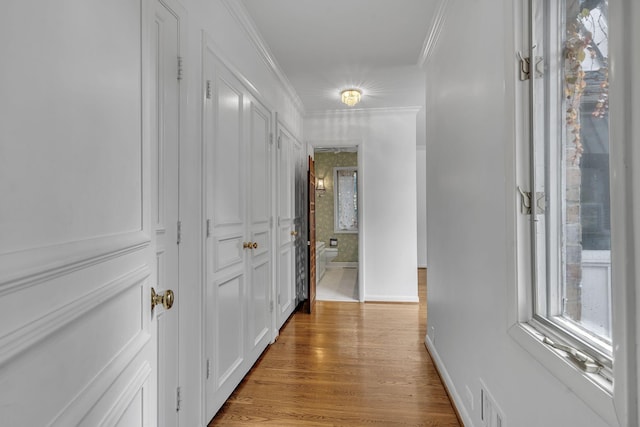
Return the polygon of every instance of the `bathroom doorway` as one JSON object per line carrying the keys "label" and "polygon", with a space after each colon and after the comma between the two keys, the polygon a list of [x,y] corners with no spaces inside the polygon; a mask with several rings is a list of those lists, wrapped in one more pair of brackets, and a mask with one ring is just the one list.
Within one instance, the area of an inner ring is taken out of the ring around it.
{"label": "bathroom doorway", "polygon": [[356,302],[360,300],[359,289],[359,237],[361,212],[358,152],[357,145],[347,147],[315,147],[314,152],[316,180],[316,264],[317,285],[316,296],[317,300],[332,301],[349,301]]}

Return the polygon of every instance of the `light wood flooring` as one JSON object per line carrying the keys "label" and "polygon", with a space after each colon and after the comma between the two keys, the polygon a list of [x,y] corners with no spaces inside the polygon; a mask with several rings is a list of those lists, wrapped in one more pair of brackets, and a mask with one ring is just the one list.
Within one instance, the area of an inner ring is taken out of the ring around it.
{"label": "light wood flooring", "polygon": [[358,303],[318,301],[314,315],[296,312],[282,330],[279,339],[268,349],[208,426],[250,426],[254,425],[297,426],[461,426],[424,344],[426,325],[426,270],[419,270],[419,288],[420,304]]}

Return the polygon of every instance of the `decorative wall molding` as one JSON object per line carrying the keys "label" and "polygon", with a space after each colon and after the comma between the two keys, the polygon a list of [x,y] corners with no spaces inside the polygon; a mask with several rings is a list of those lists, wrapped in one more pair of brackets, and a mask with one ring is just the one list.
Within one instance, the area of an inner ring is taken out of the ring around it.
{"label": "decorative wall molding", "polygon": [[[152,371],[149,364],[146,360],[141,366],[125,388],[109,411],[101,421],[99,426],[112,426],[116,425],[132,402],[135,397],[143,388],[148,378]],[[144,419],[142,424],[145,424]]]}
{"label": "decorative wall molding", "polygon": [[437,10],[433,18],[430,28],[430,30],[425,40],[420,54],[418,60],[417,65],[422,68],[427,62],[436,46],[446,19],[446,11],[449,0],[440,0]]}
{"label": "decorative wall molding", "polygon": [[112,259],[144,249],[150,244],[150,237],[142,231],[136,231],[109,236],[32,249],[0,255],[0,296],[72,273]]}
{"label": "decorative wall molding", "polygon": [[[63,427],[80,424],[83,419],[87,416],[93,405],[105,395],[105,391],[115,383],[121,374],[150,339],[149,333],[141,332],[135,337],[125,349],[119,354],[85,387],[74,397],[49,425],[53,427]],[[145,361],[113,405],[104,417],[100,425],[116,425],[115,423],[105,424],[105,420],[116,420],[121,417],[125,409],[137,392],[142,386],[151,372],[150,364]]]}
{"label": "decorative wall molding", "polygon": [[[81,296],[75,300],[55,309],[39,318],[28,323],[0,338],[0,366],[51,335],[52,334],[77,320],[82,316],[94,310],[133,286],[139,285],[150,276],[150,272],[148,266],[144,265],[128,273],[85,295]],[[147,338],[137,338],[146,342]]]}
{"label": "decorative wall molding", "polygon": [[262,37],[242,2],[237,0],[222,0],[222,2],[243,29],[256,49],[261,58],[267,66],[278,79],[285,90],[293,102],[304,116],[304,106],[301,99],[280,67],[270,49]]}
{"label": "decorative wall molding", "polygon": [[345,109],[313,111],[309,112],[305,115],[305,118],[351,115],[365,115],[388,114],[400,114],[398,113],[416,114],[424,107],[420,106],[407,106],[405,107],[392,107],[370,108],[365,108],[355,109],[351,108]]}

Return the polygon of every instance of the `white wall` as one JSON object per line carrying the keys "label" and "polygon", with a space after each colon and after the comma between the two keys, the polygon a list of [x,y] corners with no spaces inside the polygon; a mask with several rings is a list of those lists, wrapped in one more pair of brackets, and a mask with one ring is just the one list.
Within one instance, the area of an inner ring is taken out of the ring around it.
{"label": "white wall", "polygon": [[427,225],[426,214],[426,146],[418,146],[416,149],[416,167],[417,189],[417,250],[418,268],[424,268],[427,266],[427,238],[426,229]]}
{"label": "white wall", "polygon": [[[428,310],[428,338],[433,345],[434,355],[449,385],[467,426],[481,426],[479,402],[481,378],[506,416],[506,425],[519,427],[538,426],[605,426],[605,422],[516,343],[507,333],[510,305],[516,303],[507,298],[509,288],[516,285],[509,273],[514,267],[507,265],[508,253],[514,250],[514,230],[506,228],[506,211],[514,201],[513,188],[506,180],[514,136],[514,97],[515,49],[513,45],[513,13],[511,1],[480,0],[476,1],[451,0],[448,5],[445,25],[427,65],[427,182]],[[474,402],[467,398],[467,386]]]}
{"label": "white wall", "polygon": [[361,180],[361,206],[362,210],[360,258],[362,263],[360,272],[364,285],[364,299],[368,301],[417,301],[417,255],[416,148],[416,109],[396,109],[392,110],[361,110],[312,115],[304,119],[305,139],[314,146],[332,146],[344,144],[353,146],[353,141],[361,141],[359,164]]}

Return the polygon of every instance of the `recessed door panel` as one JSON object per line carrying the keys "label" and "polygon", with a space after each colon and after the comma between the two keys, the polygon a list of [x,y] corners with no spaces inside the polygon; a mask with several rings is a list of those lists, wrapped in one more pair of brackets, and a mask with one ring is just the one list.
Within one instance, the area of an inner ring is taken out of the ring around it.
{"label": "recessed door panel", "polygon": [[218,302],[217,323],[218,327],[216,335],[218,339],[216,344],[217,350],[217,372],[219,373],[218,384],[222,385],[225,381],[234,371],[242,361],[243,357],[243,347],[244,325],[243,281],[242,277],[236,277],[219,284],[216,298]]}
{"label": "recessed door panel", "polygon": [[262,262],[252,267],[252,282],[250,300],[250,340],[252,347],[257,348],[260,353],[266,344],[265,340],[268,340],[268,335],[270,320],[270,312],[269,308],[270,294],[270,264],[268,260],[263,258]]}
{"label": "recessed door panel", "polygon": [[213,182],[215,204],[213,217],[217,224],[242,223],[245,218],[242,211],[245,192],[243,191],[244,181],[243,176],[244,170],[242,158],[243,154],[242,134],[241,130],[243,107],[243,95],[236,87],[230,78],[219,78],[216,82],[214,121],[215,142],[212,147],[214,154],[213,174],[215,178]]}

